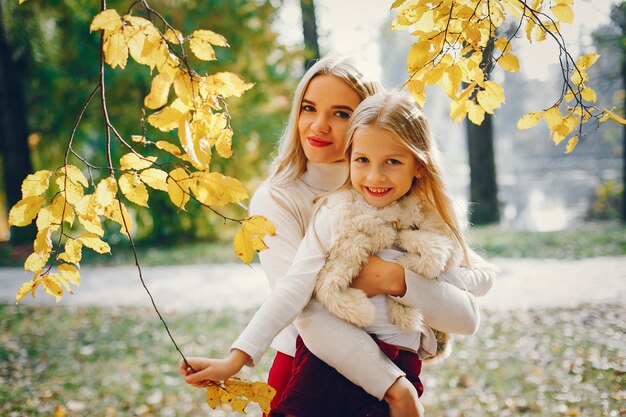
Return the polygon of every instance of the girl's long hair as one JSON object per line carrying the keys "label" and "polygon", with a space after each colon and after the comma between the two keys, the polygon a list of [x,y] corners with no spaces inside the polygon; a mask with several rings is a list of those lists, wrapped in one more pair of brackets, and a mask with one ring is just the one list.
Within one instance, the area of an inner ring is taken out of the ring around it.
{"label": "girl's long hair", "polygon": [[[301,145],[297,125],[301,109],[303,96],[311,80],[318,75],[332,75],[342,80],[355,91],[362,100],[382,90],[381,83],[365,76],[357,67],[356,63],[350,57],[334,56],[327,56],[320,59],[306,71],[296,88],[292,102],[292,106],[288,121],[280,140],[276,156],[272,164],[272,172],[269,179],[274,183],[285,184],[297,179],[306,171],[307,159]],[[328,94],[333,94],[332,90]]]}
{"label": "girl's long hair", "polygon": [[442,169],[439,150],[429,127],[428,122],[420,107],[410,95],[401,91],[393,90],[386,92],[382,92],[364,99],[353,114],[351,118],[346,140],[346,156],[350,161],[351,146],[355,132],[359,129],[365,127],[375,127],[386,130],[394,135],[400,143],[410,150],[418,161],[425,167],[425,176],[415,181],[412,192],[416,192],[430,205],[436,209],[457,240],[464,253],[466,265],[471,267],[470,250],[466,243],[462,227],[457,216],[450,196],[442,176]]}

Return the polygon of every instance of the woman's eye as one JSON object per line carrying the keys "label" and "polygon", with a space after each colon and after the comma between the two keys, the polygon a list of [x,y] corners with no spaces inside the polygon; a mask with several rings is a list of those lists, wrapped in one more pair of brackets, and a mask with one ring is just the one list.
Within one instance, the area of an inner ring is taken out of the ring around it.
{"label": "woman's eye", "polygon": [[313,112],[315,111],[315,107],[311,105],[303,105],[302,108],[303,111],[308,112]]}
{"label": "woman's eye", "polygon": [[340,118],[343,119],[349,119],[351,115],[349,112],[343,111],[338,111],[334,113],[335,116]]}

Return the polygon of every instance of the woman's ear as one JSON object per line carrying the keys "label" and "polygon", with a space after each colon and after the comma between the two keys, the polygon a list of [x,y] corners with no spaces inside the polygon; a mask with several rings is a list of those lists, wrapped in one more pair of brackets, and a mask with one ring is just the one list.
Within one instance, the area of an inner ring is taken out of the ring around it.
{"label": "woman's ear", "polygon": [[415,174],[415,178],[419,179],[423,178],[426,174],[427,171],[425,165],[421,162],[418,161],[416,167]]}

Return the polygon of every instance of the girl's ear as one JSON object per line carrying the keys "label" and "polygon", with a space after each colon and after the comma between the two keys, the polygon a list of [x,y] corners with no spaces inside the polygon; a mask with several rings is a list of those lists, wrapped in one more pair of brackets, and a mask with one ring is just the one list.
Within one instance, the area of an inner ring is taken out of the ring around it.
{"label": "girl's ear", "polygon": [[425,166],[422,162],[418,161],[416,167],[415,174],[415,178],[420,179],[424,177],[426,175],[427,171],[426,167]]}

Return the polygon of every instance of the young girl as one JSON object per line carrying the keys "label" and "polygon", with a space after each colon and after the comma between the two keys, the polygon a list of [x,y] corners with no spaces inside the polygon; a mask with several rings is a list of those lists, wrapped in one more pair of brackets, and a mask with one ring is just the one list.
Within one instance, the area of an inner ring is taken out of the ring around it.
{"label": "young girl", "polygon": [[[193,368],[202,370],[187,381],[226,379],[235,374],[249,359],[258,359],[276,333],[292,321],[308,302],[314,290],[325,305],[343,318],[362,326],[382,340],[385,351],[395,358],[420,390],[419,375],[420,358],[434,354],[436,349],[431,330],[421,325],[419,332],[409,326],[421,322],[409,318],[411,312],[393,303],[391,309],[387,310],[387,296],[376,296],[369,300],[356,290],[346,287],[369,256],[389,246],[408,251],[400,262],[432,277],[439,275],[442,269],[452,266],[462,257],[468,266],[470,256],[441,179],[436,146],[430,135],[424,116],[410,97],[398,92],[378,94],[363,101],[353,115],[347,136],[352,188],[331,195],[319,209],[286,277],[278,282],[272,294],[234,345],[230,356],[223,360],[194,359]],[[300,416],[325,415],[389,415],[383,404],[354,385],[342,383],[340,391],[336,382],[344,378],[329,367],[313,359],[303,344],[299,342],[294,371],[291,380],[274,413]],[[465,283],[468,290],[485,291],[485,285],[476,286],[469,280]],[[342,297],[352,294],[358,302],[341,302]],[[340,399],[344,402],[340,405],[332,399]]]}

